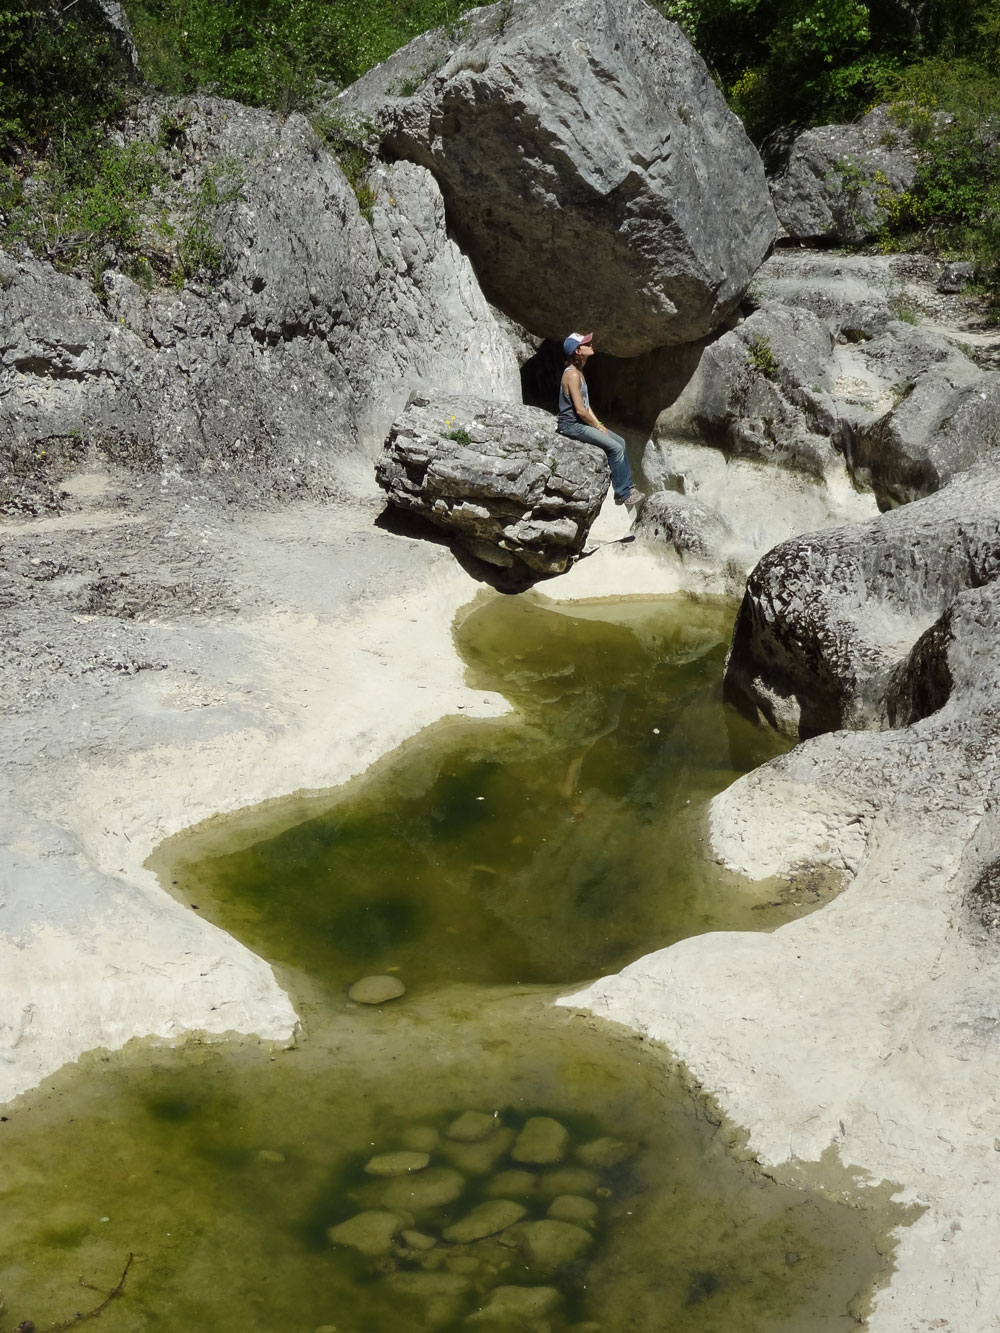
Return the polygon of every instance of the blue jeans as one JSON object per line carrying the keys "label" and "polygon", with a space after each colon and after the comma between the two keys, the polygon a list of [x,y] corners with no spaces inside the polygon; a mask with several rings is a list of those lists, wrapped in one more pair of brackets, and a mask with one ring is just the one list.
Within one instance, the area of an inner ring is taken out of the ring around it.
{"label": "blue jeans", "polygon": [[603,450],[607,457],[610,469],[612,487],[616,497],[627,495],[633,484],[632,477],[624,439],[613,432],[605,432],[580,422],[559,423],[558,433],[570,438],[594,445]]}

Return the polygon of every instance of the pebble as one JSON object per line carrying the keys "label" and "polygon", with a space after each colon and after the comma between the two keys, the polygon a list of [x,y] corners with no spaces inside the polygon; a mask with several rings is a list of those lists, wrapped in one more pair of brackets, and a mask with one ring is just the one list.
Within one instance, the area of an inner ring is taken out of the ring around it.
{"label": "pebble", "polygon": [[584,1166],[599,1169],[606,1169],[619,1165],[635,1152],[635,1145],[609,1137],[602,1137],[578,1146],[574,1155]]}
{"label": "pebble", "polygon": [[556,1308],[562,1299],[560,1293],[553,1287],[525,1287],[504,1285],[494,1288],[487,1304],[466,1319],[466,1324],[473,1325],[491,1326],[505,1330],[521,1327],[531,1321],[542,1319]]}
{"label": "pebble", "polygon": [[470,1279],[462,1275],[445,1272],[397,1272],[386,1277],[386,1284],[399,1295],[423,1301],[425,1305],[425,1326],[431,1328],[451,1322],[459,1313],[459,1303],[471,1286]]}
{"label": "pebble", "polygon": [[497,1233],[519,1221],[526,1213],[525,1206],[507,1199],[500,1199],[477,1205],[462,1219],[446,1228],[442,1233],[444,1240],[455,1243],[469,1243]]}
{"label": "pebble", "polygon": [[587,1231],[571,1223],[546,1218],[542,1220],[519,1224],[517,1231],[518,1243],[528,1263],[540,1271],[548,1273],[574,1260],[593,1243],[593,1236]]}
{"label": "pebble", "polygon": [[479,1271],[481,1267],[480,1260],[472,1255],[456,1255],[447,1259],[445,1266],[449,1272],[469,1276]]}
{"label": "pebble", "polygon": [[513,1159],[521,1163],[540,1164],[549,1164],[561,1161],[564,1157],[569,1137],[567,1130],[557,1121],[549,1117],[531,1117],[525,1124],[517,1138],[511,1153]]}
{"label": "pebble", "polygon": [[521,1198],[528,1197],[534,1194],[536,1189],[536,1179],[533,1173],[526,1170],[511,1169],[499,1173],[488,1182],[484,1192],[490,1197],[502,1197]]}
{"label": "pebble", "polygon": [[405,993],[406,987],[398,977],[387,975],[372,975],[360,979],[351,985],[348,991],[348,996],[353,1002],[370,1005],[378,1005],[400,997]]}
{"label": "pebble", "polygon": [[499,1160],[508,1152],[515,1137],[514,1129],[500,1127],[480,1142],[467,1142],[447,1141],[442,1144],[441,1152],[451,1164],[466,1174],[484,1175],[492,1171]]}
{"label": "pebble", "polygon": [[430,1158],[427,1152],[399,1151],[391,1153],[378,1155],[369,1160],[364,1169],[367,1174],[383,1177],[391,1177],[422,1170],[428,1165]]}
{"label": "pebble", "polygon": [[440,1136],[438,1130],[431,1126],[419,1125],[413,1125],[406,1128],[400,1136],[403,1147],[409,1150],[429,1153],[433,1153],[439,1144]]}
{"label": "pebble", "polygon": [[391,1250],[394,1238],[407,1223],[397,1213],[371,1210],[356,1215],[337,1225],[327,1229],[327,1237],[334,1244],[349,1246],[368,1256],[374,1256],[387,1253]]}
{"label": "pebble", "polygon": [[600,1176],[595,1172],[586,1168],[569,1165],[541,1174],[538,1183],[539,1192],[549,1197],[565,1194],[586,1195],[596,1194],[600,1185]]}
{"label": "pebble", "polygon": [[598,1213],[598,1206],[593,1200],[572,1194],[561,1194],[553,1200],[548,1210],[548,1217],[567,1222],[583,1227],[593,1226]]}
{"label": "pebble", "polygon": [[401,1273],[391,1275],[387,1284],[399,1293],[426,1299],[434,1296],[447,1295],[463,1295],[469,1288],[469,1281],[458,1275],[443,1273],[434,1274],[420,1273]]}
{"label": "pebble", "polygon": [[401,1239],[409,1248],[423,1251],[431,1250],[437,1243],[436,1239],[432,1236],[413,1229],[406,1229],[401,1232]]}
{"label": "pebble", "polygon": [[448,1138],[465,1143],[475,1143],[487,1138],[497,1127],[497,1120],[492,1114],[470,1110],[463,1113],[450,1124],[445,1133]]}
{"label": "pebble", "polygon": [[381,1197],[381,1202],[388,1208],[403,1208],[419,1211],[445,1205],[459,1198],[465,1187],[464,1179],[458,1171],[444,1167],[429,1167],[417,1174],[396,1177],[387,1186]]}

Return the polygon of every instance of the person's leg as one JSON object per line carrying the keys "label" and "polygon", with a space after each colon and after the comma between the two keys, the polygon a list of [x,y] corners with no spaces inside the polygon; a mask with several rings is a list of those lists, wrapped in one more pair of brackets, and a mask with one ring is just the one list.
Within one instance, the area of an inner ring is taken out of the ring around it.
{"label": "person's leg", "polygon": [[569,438],[578,440],[597,446],[606,454],[610,469],[612,487],[616,498],[628,494],[633,485],[624,439],[613,432],[605,432],[583,423],[575,422],[559,428],[560,432]]}

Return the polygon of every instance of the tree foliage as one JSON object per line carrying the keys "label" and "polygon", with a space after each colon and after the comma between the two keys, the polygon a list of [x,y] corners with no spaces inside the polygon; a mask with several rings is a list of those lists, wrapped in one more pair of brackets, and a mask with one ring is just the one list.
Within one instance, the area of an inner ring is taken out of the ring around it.
{"label": "tree foliage", "polygon": [[985,51],[996,61],[1000,31],[1000,0],[880,0],[874,4],[857,0],[657,0],[664,14],[681,24],[714,73],[753,137],[759,140],[777,126],[817,124],[852,117],[874,101],[883,99],[904,71],[928,58],[980,57]]}
{"label": "tree foliage", "polygon": [[268,105],[282,111],[308,107],[314,99],[318,80],[344,87],[423,30],[456,20],[463,6],[454,0],[273,0],[133,0],[128,9],[148,79],[170,93],[209,89],[252,105]]}

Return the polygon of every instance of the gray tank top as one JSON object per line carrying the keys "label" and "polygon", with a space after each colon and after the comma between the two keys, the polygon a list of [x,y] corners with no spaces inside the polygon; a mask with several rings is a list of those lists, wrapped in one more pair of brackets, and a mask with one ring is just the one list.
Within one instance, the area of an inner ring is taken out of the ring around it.
{"label": "gray tank top", "polygon": [[[558,424],[568,423],[574,423],[579,420],[571,398],[565,388],[563,376],[560,381],[558,408]],[[580,390],[583,406],[589,410],[589,393],[585,378],[581,374],[580,385]]]}

